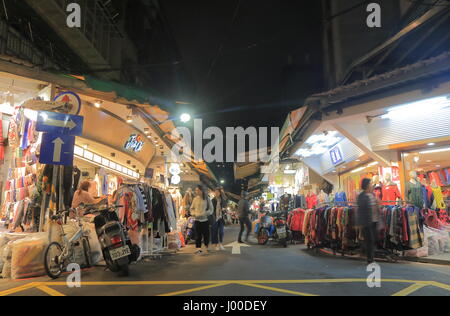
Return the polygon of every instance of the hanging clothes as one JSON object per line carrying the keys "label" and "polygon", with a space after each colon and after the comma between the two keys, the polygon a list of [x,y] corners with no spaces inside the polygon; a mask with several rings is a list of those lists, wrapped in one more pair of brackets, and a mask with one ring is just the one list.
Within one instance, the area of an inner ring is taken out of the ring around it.
{"label": "hanging clothes", "polygon": [[[397,203],[396,204],[397,199],[401,199],[401,195],[397,185],[395,184],[390,184],[382,187],[382,197],[383,205],[396,205]],[[391,201],[392,202],[387,202],[387,201]]]}
{"label": "hanging clothes", "polygon": [[407,184],[408,200],[408,201],[412,203],[415,206],[419,208],[423,208],[424,207],[424,203],[422,190],[422,186],[419,182],[414,183],[410,182]]}

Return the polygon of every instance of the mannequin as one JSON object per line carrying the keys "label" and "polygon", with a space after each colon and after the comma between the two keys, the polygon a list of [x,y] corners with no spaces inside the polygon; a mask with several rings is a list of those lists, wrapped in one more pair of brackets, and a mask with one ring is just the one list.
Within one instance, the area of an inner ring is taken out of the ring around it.
{"label": "mannequin", "polygon": [[415,206],[419,208],[423,208],[425,205],[423,197],[422,185],[419,180],[416,171],[411,171],[409,174],[410,178],[409,182],[407,185],[407,191],[408,201],[410,202]]}
{"label": "mannequin", "polygon": [[382,189],[382,196],[383,204],[386,205],[397,205],[396,200],[401,199],[401,195],[397,185],[392,181],[392,177],[390,173],[386,173],[385,178],[385,184]]}
{"label": "mannequin", "polygon": [[306,208],[306,199],[304,194],[304,190],[300,189],[295,197],[294,202],[294,208],[297,209],[299,208],[304,209]]}
{"label": "mannequin", "polygon": [[327,194],[322,190],[321,189],[318,195],[318,201],[319,205],[323,205],[329,203],[329,200]]}
{"label": "mannequin", "polygon": [[372,181],[374,185],[374,193],[375,197],[379,200],[382,200],[382,189],[383,187],[379,179],[379,177],[378,175],[374,175],[372,179]]}
{"label": "mannequin", "polygon": [[317,200],[317,195],[312,192],[312,190],[309,190],[308,194],[306,198],[307,209],[314,209],[317,205],[318,201]]}
{"label": "mannequin", "polygon": [[434,201],[431,207],[433,209],[447,210],[446,209],[446,205],[443,196],[441,188],[436,182],[435,179],[433,179],[431,184],[431,188],[433,193],[434,199]]}

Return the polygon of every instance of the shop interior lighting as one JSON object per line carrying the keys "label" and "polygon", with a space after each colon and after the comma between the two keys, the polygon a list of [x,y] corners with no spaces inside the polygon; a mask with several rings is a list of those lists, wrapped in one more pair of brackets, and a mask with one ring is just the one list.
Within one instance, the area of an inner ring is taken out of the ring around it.
{"label": "shop interior lighting", "polygon": [[305,158],[324,154],[333,146],[340,142],[343,138],[338,137],[336,131],[324,132],[326,133],[311,136],[306,142],[309,148],[302,148],[297,151],[295,155]]}
{"label": "shop interior lighting", "polygon": [[450,106],[450,99],[446,96],[431,98],[407,104],[399,106],[394,107],[388,110],[388,113],[381,116],[382,119],[401,120],[407,120],[416,117],[418,117],[436,112]]}
{"label": "shop interior lighting", "polygon": [[96,100],[98,101],[95,101],[94,105],[96,108],[100,108],[102,104],[102,101],[100,100]]}
{"label": "shop interior lighting", "polygon": [[148,135],[149,133],[150,135],[150,129],[148,128],[144,128],[144,133]]}
{"label": "shop interior lighting", "polygon": [[89,145],[88,147],[88,144],[85,144],[83,145],[83,149],[86,149],[84,150],[88,149]]}
{"label": "shop interior lighting", "polygon": [[429,143],[426,145],[430,146],[434,146],[436,144],[434,143]]}
{"label": "shop interior lighting", "polygon": [[358,168],[352,171],[351,173],[357,173],[362,171],[366,169],[366,167],[362,167]]}
{"label": "shop interior lighting", "polygon": [[380,163],[376,161],[374,162],[373,162],[367,165],[369,166],[366,167],[371,167],[375,166],[379,164]]}
{"label": "shop interior lighting", "polygon": [[294,174],[297,172],[294,170],[284,170],[284,174]]}
{"label": "shop interior lighting", "polygon": [[128,123],[132,123],[133,122],[133,118],[130,114],[129,116],[128,114],[126,122]]}
{"label": "shop interior lighting", "polygon": [[441,149],[437,149],[424,151],[418,152],[421,154],[428,154],[437,153],[450,151],[450,148],[443,148]]}
{"label": "shop interior lighting", "polygon": [[101,167],[105,167],[109,169],[117,172],[123,175],[130,176],[137,179],[140,177],[139,173],[133,171],[123,166],[113,162],[101,156],[86,150],[79,146],[75,146],[74,151],[75,156],[80,159],[90,162]]}

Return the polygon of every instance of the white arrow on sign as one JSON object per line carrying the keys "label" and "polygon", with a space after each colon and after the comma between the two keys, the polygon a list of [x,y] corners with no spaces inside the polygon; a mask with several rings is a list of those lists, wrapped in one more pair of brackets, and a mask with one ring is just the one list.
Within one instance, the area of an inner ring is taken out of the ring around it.
{"label": "white arrow on sign", "polygon": [[237,242],[233,242],[225,246],[226,247],[232,247],[232,254],[240,255],[241,253],[241,247],[250,247],[250,246],[246,244],[242,244]]}
{"label": "white arrow on sign", "polygon": [[52,119],[48,119],[46,120],[45,121],[45,125],[59,127],[66,128],[70,128],[68,129],[72,130],[77,126],[75,122],[71,119],[69,119],[69,121],[56,120]]}
{"label": "white arrow on sign", "polygon": [[62,139],[58,137],[58,138],[53,141],[54,146],[53,161],[56,162],[61,162],[62,145],[65,144]]}

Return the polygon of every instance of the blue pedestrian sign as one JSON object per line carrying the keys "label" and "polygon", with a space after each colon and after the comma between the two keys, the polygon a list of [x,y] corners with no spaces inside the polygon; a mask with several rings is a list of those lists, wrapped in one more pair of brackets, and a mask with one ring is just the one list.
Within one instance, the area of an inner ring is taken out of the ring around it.
{"label": "blue pedestrian sign", "polygon": [[64,135],[78,136],[82,136],[84,118],[80,116],[51,112],[39,111],[37,120],[36,131],[41,132]]}
{"label": "blue pedestrian sign", "polygon": [[42,164],[73,166],[74,155],[75,136],[62,135],[54,134],[49,134],[45,133],[43,135],[40,154],[40,158],[39,162]]}

